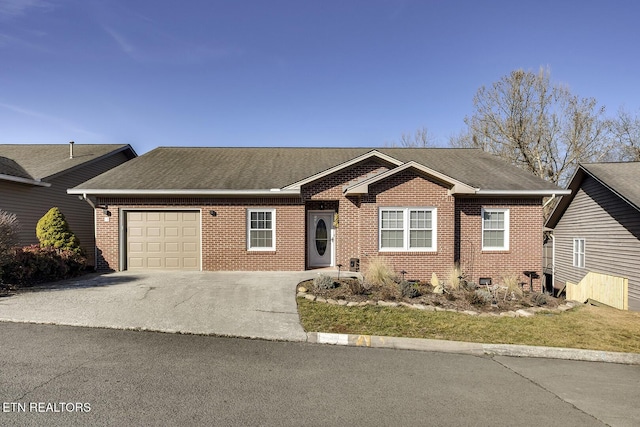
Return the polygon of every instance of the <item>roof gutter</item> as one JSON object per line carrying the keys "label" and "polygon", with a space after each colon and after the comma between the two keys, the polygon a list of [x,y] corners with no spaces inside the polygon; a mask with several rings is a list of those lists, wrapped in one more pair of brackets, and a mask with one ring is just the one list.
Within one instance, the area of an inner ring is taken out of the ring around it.
{"label": "roof gutter", "polygon": [[4,180],[14,182],[26,184],[43,187],[50,187],[52,183],[42,182],[42,181],[25,178],[18,177],[10,175],[2,174],[0,174],[0,180]]}
{"label": "roof gutter", "polygon": [[484,196],[536,196],[551,197],[562,196],[571,194],[571,190],[479,190],[474,194]]}
{"label": "roof gutter", "polygon": [[264,197],[273,196],[300,196],[300,189],[295,189],[290,190],[274,189],[236,190],[201,190],[195,189],[173,190],[164,189],[152,190],[116,189],[68,189],[66,193],[86,196],[89,194],[93,195],[112,196],[260,196]]}

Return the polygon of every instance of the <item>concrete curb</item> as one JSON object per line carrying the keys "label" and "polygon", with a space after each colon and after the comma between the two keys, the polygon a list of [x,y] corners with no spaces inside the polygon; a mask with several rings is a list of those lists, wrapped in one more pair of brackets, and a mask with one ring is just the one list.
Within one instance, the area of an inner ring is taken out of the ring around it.
{"label": "concrete curb", "polygon": [[608,352],[602,351],[533,346],[498,344],[486,344],[439,340],[377,336],[344,334],[316,332],[307,332],[307,342],[312,343],[362,347],[398,349],[478,355],[546,358],[583,361],[592,361],[636,365],[640,365],[640,354],[632,353]]}

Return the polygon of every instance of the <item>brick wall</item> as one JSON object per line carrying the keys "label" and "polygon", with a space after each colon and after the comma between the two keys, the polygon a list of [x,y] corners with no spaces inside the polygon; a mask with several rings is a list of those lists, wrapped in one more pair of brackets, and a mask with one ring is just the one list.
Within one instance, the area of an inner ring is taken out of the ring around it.
{"label": "brick wall", "polygon": [[[119,215],[123,209],[200,209],[202,213],[202,269],[207,270],[283,270],[300,271],[307,268],[306,211],[323,208],[337,211],[339,218],[336,232],[336,263],[348,267],[350,258],[360,258],[363,267],[371,257],[383,256],[396,271],[405,270],[409,279],[429,280],[433,272],[446,279],[455,262],[459,261],[471,281],[477,282],[479,277],[490,277],[497,283],[503,275],[513,273],[519,275],[522,281],[529,281],[521,273],[527,269],[542,273],[542,202],[541,198],[521,199],[457,198],[449,195],[446,186],[410,170],[405,171],[369,187],[369,195],[344,197],[343,191],[346,186],[373,174],[388,169],[386,165],[369,160],[302,187],[302,198],[227,199],[171,198],[153,199],[111,198],[99,200],[100,204],[108,204],[111,215],[109,222],[104,222],[104,215],[100,209],[96,210],[98,261],[98,268],[119,270]],[[433,252],[378,252],[378,235],[379,207],[435,207],[437,211],[437,250]],[[246,210],[253,207],[276,208],[276,251],[246,251]],[[497,252],[482,251],[482,230],[481,211],[483,207],[508,208],[510,212],[510,235],[509,250]],[[540,290],[540,278],[534,281],[534,288]],[[209,215],[209,210],[216,210],[216,217]]]}
{"label": "brick wall", "polygon": [[[479,277],[491,277],[494,283],[498,283],[503,275],[515,274],[524,282],[529,283],[529,279],[523,275],[523,271],[535,271],[542,277],[543,219],[541,198],[527,199],[491,199],[459,198],[456,202],[456,225],[457,229],[456,238],[455,256],[471,280],[477,283]],[[482,251],[482,221],[481,212],[483,208],[508,208],[510,217],[509,250],[505,251]],[[541,291],[541,279],[534,279],[534,290]]]}
{"label": "brick wall", "polygon": [[[299,199],[272,199],[101,199],[98,203],[108,205],[111,216],[108,222],[104,222],[104,215],[101,209],[96,210],[98,261],[98,268],[102,270],[119,270],[119,215],[128,209],[200,209],[202,213],[202,269],[215,271],[250,270],[262,271],[275,270],[301,271],[305,269],[305,249],[304,206]],[[247,208],[276,208],[276,251],[247,251],[246,222]],[[209,214],[210,210],[216,211],[216,217]]]}

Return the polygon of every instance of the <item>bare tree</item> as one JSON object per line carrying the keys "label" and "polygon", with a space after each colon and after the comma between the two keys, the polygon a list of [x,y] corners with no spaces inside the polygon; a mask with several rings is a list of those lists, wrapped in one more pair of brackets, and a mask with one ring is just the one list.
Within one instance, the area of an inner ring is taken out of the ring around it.
{"label": "bare tree", "polygon": [[0,210],[0,276],[2,276],[1,265],[6,259],[10,249],[17,243],[17,236],[20,226],[15,214]]}
{"label": "bare tree", "polygon": [[499,156],[517,166],[521,167],[546,180],[562,185],[570,176],[579,161],[598,161],[606,154],[607,134],[609,123],[604,116],[604,107],[599,107],[594,98],[581,98],[571,93],[566,87],[550,84],[550,70],[541,68],[538,73],[521,70],[513,71],[488,87],[482,86],[473,98],[475,113],[465,118],[466,130],[451,139],[451,146],[480,148]]}
{"label": "bare tree", "polygon": [[614,149],[612,153],[613,160],[626,161],[640,161],[640,117],[636,115],[632,117],[630,113],[622,108],[618,111],[618,116],[611,121],[611,131]]}
{"label": "bare tree", "polygon": [[415,148],[428,148],[437,146],[436,137],[429,131],[427,127],[423,126],[415,131],[414,134],[405,133],[403,132],[399,141],[386,142],[384,145],[388,147]]}

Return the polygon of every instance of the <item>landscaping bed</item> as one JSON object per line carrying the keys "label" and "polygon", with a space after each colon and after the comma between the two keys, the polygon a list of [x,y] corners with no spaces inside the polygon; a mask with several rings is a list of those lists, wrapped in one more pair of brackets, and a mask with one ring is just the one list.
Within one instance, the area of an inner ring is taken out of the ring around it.
{"label": "landscaping bed", "polygon": [[304,297],[310,295],[309,299],[320,302],[338,305],[369,305],[394,306],[398,305],[407,306],[434,311],[452,311],[481,314],[496,314],[512,312],[534,308],[552,310],[556,309],[565,303],[564,298],[556,298],[550,295],[523,291],[521,289],[517,292],[501,286],[468,288],[444,288],[441,293],[434,293],[434,287],[430,283],[420,282],[388,282],[380,284],[366,285],[361,280],[353,278],[331,278],[331,284],[318,285],[319,279],[304,281],[298,285],[298,296]]}

